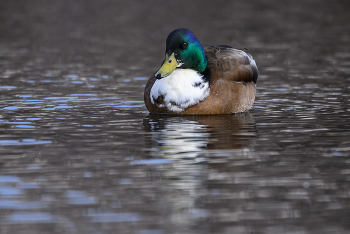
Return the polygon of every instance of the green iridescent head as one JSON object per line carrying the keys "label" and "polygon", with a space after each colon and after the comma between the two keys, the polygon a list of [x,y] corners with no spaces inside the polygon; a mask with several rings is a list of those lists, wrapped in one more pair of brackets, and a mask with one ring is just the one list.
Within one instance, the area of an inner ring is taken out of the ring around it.
{"label": "green iridescent head", "polygon": [[168,37],[166,41],[166,58],[163,65],[155,75],[159,79],[163,78],[169,75],[177,68],[192,69],[197,71],[201,73],[205,70],[207,65],[207,61],[203,47],[199,41],[191,31],[183,28],[179,28],[171,32]]}

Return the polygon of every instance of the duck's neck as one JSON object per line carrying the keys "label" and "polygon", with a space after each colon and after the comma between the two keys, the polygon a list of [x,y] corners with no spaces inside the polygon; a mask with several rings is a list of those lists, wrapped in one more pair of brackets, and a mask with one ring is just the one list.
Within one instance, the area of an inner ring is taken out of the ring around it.
{"label": "duck's neck", "polygon": [[200,73],[204,72],[207,66],[207,61],[206,56],[204,50],[204,49],[201,44],[200,47],[200,48],[197,55],[198,62],[197,62],[195,67],[193,68],[191,68],[199,72]]}
{"label": "duck's neck", "polygon": [[186,69],[191,69],[196,71],[200,73],[204,72],[207,66],[207,60],[204,49],[200,42],[199,41],[195,41],[192,45],[191,43],[186,50],[179,52],[174,56],[182,63],[181,68]]}
{"label": "duck's neck", "polygon": [[205,55],[199,62],[196,68],[194,69],[200,73],[204,72],[207,66],[207,61]]}

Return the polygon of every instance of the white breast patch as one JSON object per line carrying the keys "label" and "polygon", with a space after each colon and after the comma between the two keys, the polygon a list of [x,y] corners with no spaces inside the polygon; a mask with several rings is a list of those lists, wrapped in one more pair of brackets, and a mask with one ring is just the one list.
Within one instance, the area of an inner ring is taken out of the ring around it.
{"label": "white breast patch", "polygon": [[158,97],[163,96],[164,98],[164,104],[158,105],[159,108],[166,107],[169,111],[180,112],[188,107],[196,104],[205,99],[209,94],[210,89],[208,82],[204,80],[203,76],[197,72],[191,69],[181,69],[177,68],[169,76],[155,81],[150,93],[151,98],[151,102],[154,104]]}

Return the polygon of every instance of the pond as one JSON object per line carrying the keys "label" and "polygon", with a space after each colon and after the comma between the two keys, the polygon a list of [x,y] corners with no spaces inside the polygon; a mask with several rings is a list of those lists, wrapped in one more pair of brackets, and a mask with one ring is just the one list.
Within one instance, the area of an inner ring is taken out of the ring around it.
{"label": "pond", "polygon": [[[29,2],[5,1],[0,3],[0,128],[0,233],[133,233],[137,234],[202,233],[350,233],[350,24],[349,5],[348,1],[293,1],[262,0],[244,1],[184,1],[166,2],[158,0],[146,1],[51,1],[37,0]],[[173,116],[149,115],[143,101],[143,91],[148,78],[158,70],[164,58],[165,39],[172,30],[181,27],[190,28],[203,44],[225,44],[240,48],[248,48],[259,68],[256,98],[253,108],[247,113],[218,116]]]}

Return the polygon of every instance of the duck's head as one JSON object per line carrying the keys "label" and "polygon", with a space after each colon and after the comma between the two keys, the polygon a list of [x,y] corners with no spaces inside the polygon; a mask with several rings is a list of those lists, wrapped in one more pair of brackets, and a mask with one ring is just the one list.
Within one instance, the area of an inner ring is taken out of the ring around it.
{"label": "duck's head", "polygon": [[204,71],[207,65],[207,61],[204,50],[202,45],[196,37],[189,29],[180,28],[171,32],[168,37],[166,41],[166,50],[165,54],[166,58],[162,66],[159,70],[154,76],[159,79],[169,76],[176,68],[192,69],[200,73]]}

